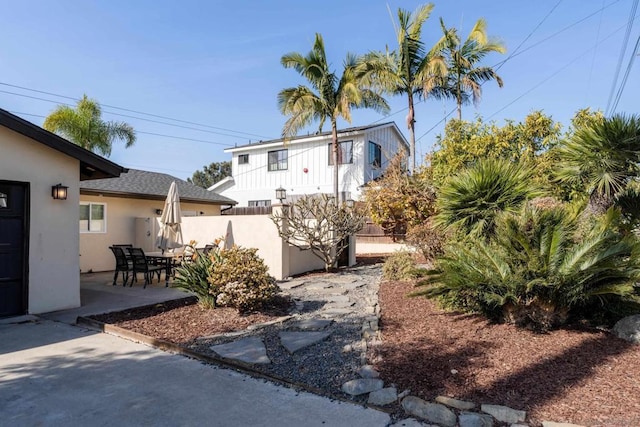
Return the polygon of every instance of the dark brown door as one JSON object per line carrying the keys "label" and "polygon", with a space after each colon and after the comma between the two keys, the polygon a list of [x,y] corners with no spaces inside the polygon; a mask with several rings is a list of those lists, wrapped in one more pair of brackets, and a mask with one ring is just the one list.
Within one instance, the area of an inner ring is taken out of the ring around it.
{"label": "dark brown door", "polygon": [[28,184],[14,182],[0,181],[0,317],[24,314],[27,308],[27,248],[28,236],[27,229],[28,220],[27,216]]}

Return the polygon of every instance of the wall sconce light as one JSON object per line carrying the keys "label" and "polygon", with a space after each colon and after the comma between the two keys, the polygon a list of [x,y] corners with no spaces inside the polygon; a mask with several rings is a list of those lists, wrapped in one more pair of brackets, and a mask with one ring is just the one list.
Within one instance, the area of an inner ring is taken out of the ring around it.
{"label": "wall sconce light", "polygon": [[155,214],[159,216],[162,215],[163,211],[162,209],[155,209]]}
{"label": "wall sconce light", "polygon": [[355,205],[355,201],[352,199],[347,199],[345,202],[346,206],[349,208],[353,208]]}
{"label": "wall sconce light", "polygon": [[7,206],[7,198],[8,198],[7,194],[0,192],[0,208],[6,208]]}
{"label": "wall sconce light", "polygon": [[276,192],[276,199],[278,199],[282,205],[284,199],[286,199],[286,191],[284,188],[280,187],[275,190]]}
{"label": "wall sconce light", "polygon": [[57,185],[52,186],[52,198],[56,200],[65,200],[67,199],[68,187],[61,184],[57,184]]}

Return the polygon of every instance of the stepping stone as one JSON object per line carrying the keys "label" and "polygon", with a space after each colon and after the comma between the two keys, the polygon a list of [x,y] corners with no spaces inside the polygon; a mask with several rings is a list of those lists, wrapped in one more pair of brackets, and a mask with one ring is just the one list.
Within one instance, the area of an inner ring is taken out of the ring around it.
{"label": "stepping stone", "polygon": [[351,291],[361,287],[365,286],[365,283],[361,282],[353,282],[355,283],[340,284],[340,288],[349,291]]}
{"label": "stepping stone", "polygon": [[324,340],[330,336],[331,332],[289,332],[285,331],[279,333],[281,344],[292,354],[299,350]]}
{"label": "stepping stone", "polygon": [[307,284],[304,289],[307,290],[312,291],[328,289],[333,287],[333,285],[329,283],[321,282],[315,282]]}
{"label": "stepping stone", "polygon": [[350,314],[354,311],[353,310],[348,308],[336,308],[332,309],[328,309],[324,311],[323,311],[319,314],[324,317],[333,317],[346,315]]}
{"label": "stepping stone", "polygon": [[347,382],[343,384],[341,388],[344,393],[355,396],[363,394],[372,392],[383,388],[384,384],[383,380],[377,379],[356,379]]}
{"label": "stepping stone", "polygon": [[328,302],[337,303],[345,303],[350,302],[350,298],[348,296],[342,295],[330,295],[332,296],[327,296],[326,299]]}
{"label": "stepping stone", "polygon": [[300,287],[306,283],[306,281],[304,280],[296,279],[298,280],[294,280],[279,282],[277,283],[279,287],[283,290],[289,290]]}
{"label": "stepping stone", "polygon": [[342,295],[347,292],[346,291],[336,288],[323,288],[317,287],[319,288],[308,288],[305,290],[309,290],[308,295],[316,295],[320,296],[329,295]]}
{"label": "stepping stone", "polygon": [[356,275],[337,275],[326,279],[324,279],[331,283],[336,284],[347,284],[352,283],[357,281],[361,278],[360,277]]}
{"label": "stepping stone", "polygon": [[333,309],[345,309],[353,306],[356,303],[350,302],[332,302],[330,303],[325,305],[324,308],[328,310]]}
{"label": "stepping stone", "polygon": [[373,405],[384,406],[392,403],[397,400],[397,391],[395,387],[389,387],[374,391],[369,394],[368,403]]}
{"label": "stepping stone", "polygon": [[481,411],[493,416],[496,420],[507,423],[515,423],[524,422],[526,418],[526,412],[519,410],[515,410],[505,406],[495,405],[481,404]]}
{"label": "stepping stone", "polygon": [[421,422],[413,418],[405,418],[407,419],[400,420],[389,426],[390,427],[423,427],[426,425]]}
{"label": "stepping stone", "polygon": [[210,349],[219,355],[225,358],[236,360],[252,364],[269,364],[271,362],[267,355],[265,346],[261,338],[255,337],[249,337],[229,343],[211,346]]}
{"label": "stepping stone", "polygon": [[299,329],[307,331],[318,331],[323,330],[330,325],[334,321],[323,319],[306,319],[292,325],[292,328]]}

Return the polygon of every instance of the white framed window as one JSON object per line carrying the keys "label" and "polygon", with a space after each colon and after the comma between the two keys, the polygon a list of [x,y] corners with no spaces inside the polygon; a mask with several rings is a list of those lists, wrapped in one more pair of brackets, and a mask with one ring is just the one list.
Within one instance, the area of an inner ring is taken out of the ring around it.
{"label": "white framed window", "polygon": [[93,203],[81,202],[79,209],[80,218],[79,227],[81,233],[106,233],[106,204],[102,203]]}
{"label": "white framed window", "polygon": [[283,150],[268,151],[268,171],[272,171],[287,170],[288,168],[288,149],[281,149]]}
{"label": "white framed window", "polygon": [[238,155],[238,164],[248,164],[249,162],[249,154],[242,154]]}
{"label": "white framed window", "polygon": [[[353,163],[353,141],[342,141],[338,143],[338,164],[349,164]],[[333,165],[333,144],[329,142],[328,147],[328,165]]]}
{"label": "white framed window", "polygon": [[381,167],[382,161],[382,153],[381,146],[369,140],[369,164],[377,168]]}
{"label": "white framed window", "polygon": [[251,200],[249,201],[248,202],[248,206],[251,207],[266,207],[271,206],[271,200]]}

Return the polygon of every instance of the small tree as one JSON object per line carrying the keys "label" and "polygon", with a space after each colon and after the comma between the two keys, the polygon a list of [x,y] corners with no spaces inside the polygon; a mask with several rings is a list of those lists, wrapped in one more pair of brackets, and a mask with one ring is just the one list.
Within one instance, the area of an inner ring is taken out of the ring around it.
{"label": "small tree", "polygon": [[303,250],[311,250],[313,254],[324,262],[326,271],[329,271],[337,265],[338,258],[347,246],[347,238],[355,234],[364,226],[364,215],[357,209],[350,207],[346,203],[336,204],[332,198],[327,195],[323,194],[318,196],[303,196],[289,208],[284,208],[281,213],[272,214],[271,218],[277,227],[279,234],[286,242]]}
{"label": "small tree", "polygon": [[208,166],[204,166],[202,170],[198,170],[194,172],[192,178],[187,178],[187,181],[201,187],[206,189],[226,177],[231,176],[232,170],[230,161],[224,161],[220,162],[213,162]]}

